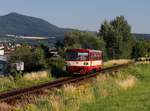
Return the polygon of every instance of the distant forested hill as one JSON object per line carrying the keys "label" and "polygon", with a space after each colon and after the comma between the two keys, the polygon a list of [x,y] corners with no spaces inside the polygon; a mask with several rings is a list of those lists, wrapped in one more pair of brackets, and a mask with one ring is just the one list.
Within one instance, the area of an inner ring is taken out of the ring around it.
{"label": "distant forested hill", "polygon": [[[58,27],[42,19],[34,17],[24,15],[16,13],[9,13],[9,14],[2,16],[0,16],[0,36],[2,36],[8,34],[17,35],[34,36],[41,36],[52,37],[56,37],[58,39],[63,39],[64,35],[64,33],[74,30],[72,29],[67,29]],[[150,39],[150,34],[135,34],[137,33],[133,34],[138,38]],[[89,33],[95,34],[96,36],[96,32],[89,31]]]}
{"label": "distant forested hill", "polygon": [[150,34],[141,34],[135,33],[133,34],[137,37],[135,38],[142,39],[140,38],[145,39],[149,39],[150,41]]}
{"label": "distant forested hill", "polygon": [[45,36],[61,38],[64,36],[64,33],[69,31],[72,29],[67,29],[58,27],[42,19],[28,16],[23,15],[16,13],[10,13],[10,14],[2,16],[0,16],[0,35],[12,34],[15,35],[22,35],[39,36]]}

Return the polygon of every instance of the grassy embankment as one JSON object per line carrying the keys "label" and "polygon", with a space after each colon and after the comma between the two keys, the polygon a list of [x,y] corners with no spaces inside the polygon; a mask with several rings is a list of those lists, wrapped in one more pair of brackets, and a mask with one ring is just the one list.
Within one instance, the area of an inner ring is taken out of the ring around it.
{"label": "grassy embankment", "polygon": [[[19,76],[22,74],[17,74],[18,76],[14,78],[12,76],[8,77],[4,77],[0,78],[0,92],[3,91],[10,90],[14,88],[26,87],[31,86],[37,84],[43,83],[48,81],[52,81],[56,79],[57,77],[62,76],[62,73],[64,76],[64,70],[63,72],[62,68],[65,64],[64,58],[63,60],[61,57],[57,57],[59,58],[53,58],[49,59],[49,63],[52,63],[48,65],[52,66],[50,67],[52,68],[42,71],[28,73],[24,73],[23,76]],[[56,67],[51,67],[53,66],[58,66]]]}
{"label": "grassy embankment", "polygon": [[4,91],[14,89],[12,88],[17,88],[31,86],[35,84],[43,83],[44,82],[54,80],[53,76],[52,78],[50,72],[48,71],[38,71],[40,72],[25,73],[24,76],[17,79],[15,79],[12,77],[4,77],[0,78],[0,91]]}
{"label": "grassy embankment", "polygon": [[[128,68],[125,72],[126,72],[133,75],[137,79],[136,86],[130,89],[126,90],[118,91],[120,92],[116,95],[113,95],[105,97],[99,96],[97,100],[94,102],[90,104],[85,104],[82,108],[83,111],[149,111],[150,109],[150,87],[149,89],[150,83],[150,64],[138,64],[137,66]],[[133,82],[129,81],[128,80],[127,84],[133,84]]]}
{"label": "grassy embankment", "polygon": [[[0,92],[2,91],[9,90],[15,88],[25,87],[40,83],[48,81],[54,80],[53,76],[52,78],[50,72],[46,71],[38,71],[40,72],[36,72],[24,74],[24,76],[15,80],[14,78],[10,77],[4,77],[0,78]],[[114,65],[114,64],[117,65],[129,62],[131,60],[112,60],[104,63],[104,67],[110,67]],[[57,62],[54,63],[58,66],[58,64],[56,64]]]}
{"label": "grassy embankment", "polygon": [[124,64],[134,61],[130,59],[115,59],[117,60],[113,59],[115,60],[110,60],[106,62],[103,63],[103,68],[111,67],[117,65]]}
{"label": "grassy embankment", "polygon": [[150,87],[149,89],[150,83],[150,65],[148,64],[137,64],[137,65],[129,67],[129,68],[119,71],[117,75],[113,76],[107,75],[101,75],[99,76],[95,79],[93,79],[92,83],[88,83],[78,86],[69,85],[65,85],[62,89],[54,89],[53,93],[48,91],[47,90],[47,94],[49,92],[48,96],[43,95],[35,99],[35,102],[24,106],[13,106],[13,107],[3,103],[2,106],[6,108],[11,108],[18,111],[50,111],[103,111],[142,111],[140,110],[149,111],[150,109]]}

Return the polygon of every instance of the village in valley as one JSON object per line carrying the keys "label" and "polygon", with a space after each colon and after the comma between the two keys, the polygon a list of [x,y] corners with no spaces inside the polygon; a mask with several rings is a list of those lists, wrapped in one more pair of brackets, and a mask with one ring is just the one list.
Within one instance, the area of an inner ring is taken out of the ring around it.
{"label": "village in valley", "polygon": [[[22,45],[21,43],[14,43],[10,41],[2,40],[4,41],[0,41],[0,76],[5,76],[9,75],[8,72],[9,74],[8,70],[8,66],[15,64],[15,68],[17,69],[17,67],[21,67],[23,68],[22,70],[24,69],[24,65],[22,66],[20,66],[23,61],[19,61],[15,63],[10,63],[9,60],[10,56],[14,53],[14,51]],[[57,57],[59,56],[57,50],[56,52],[56,48],[54,46],[50,46],[48,52],[51,58],[52,57]],[[34,45],[30,44],[32,45],[28,45],[33,48],[38,46]],[[38,39],[33,37],[31,37],[35,39]],[[31,39],[31,38],[27,38],[30,39]]]}

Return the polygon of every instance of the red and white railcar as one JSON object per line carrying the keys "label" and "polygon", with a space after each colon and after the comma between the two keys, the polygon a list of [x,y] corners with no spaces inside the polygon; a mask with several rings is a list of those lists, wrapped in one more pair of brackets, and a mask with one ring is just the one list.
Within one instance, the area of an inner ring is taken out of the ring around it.
{"label": "red and white railcar", "polygon": [[74,74],[87,74],[93,72],[95,72],[101,69],[102,68],[103,60],[103,52],[99,50],[83,49],[70,49],[66,51],[66,61],[67,65],[66,68],[67,72]]}

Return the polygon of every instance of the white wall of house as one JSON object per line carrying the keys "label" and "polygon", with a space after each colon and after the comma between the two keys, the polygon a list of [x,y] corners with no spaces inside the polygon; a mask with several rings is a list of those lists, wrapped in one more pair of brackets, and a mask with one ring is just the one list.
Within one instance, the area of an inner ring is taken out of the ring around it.
{"label": "white wall of house", "polygon": [[0,51],[0,55],[4,55],[4,50],[2,48]]}

